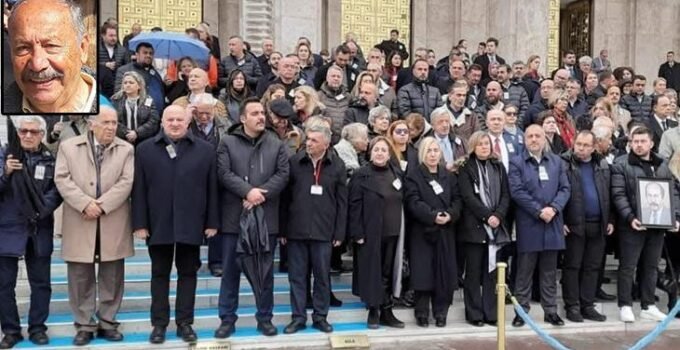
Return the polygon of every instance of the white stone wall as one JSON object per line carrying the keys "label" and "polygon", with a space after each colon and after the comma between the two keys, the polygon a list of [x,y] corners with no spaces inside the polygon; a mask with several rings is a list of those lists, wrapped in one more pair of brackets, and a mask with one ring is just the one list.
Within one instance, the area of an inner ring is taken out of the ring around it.
{"label": "white stone wall", "polygon": [[[317,52],[321,49],[323,32],[322,19],[323,17],[321,0],[274,0],[274,39],[276,49],[284,54],[291,53],[294,51],[297,40],[300,36],[306,36],[311,42],[313,52]],[[332,41],[329,45],[337,45],[340,41]],[[341,0],[331,0],[339,2]]]}
{"label": "white stone wall", "polygon": [[680,1],[676,0],[594,0],[593,39],[593,54],[597,55],[601,49],[605,48],[609,49],[609,56],[613,66],[632,66],[638,73],[646,76],[648,80],[648,92],[651,92],[651,81],[657,77],[659,65],[665,61],[667,51],[674,50],[677,54],[680,50]]}

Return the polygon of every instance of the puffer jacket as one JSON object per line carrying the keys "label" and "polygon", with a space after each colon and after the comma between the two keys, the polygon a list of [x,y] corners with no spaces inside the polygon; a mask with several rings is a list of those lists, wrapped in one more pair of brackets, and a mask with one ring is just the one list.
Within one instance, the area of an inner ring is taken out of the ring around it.
{"label": "puffer jacket", "polygon": [[503,100],[505,104],[511,104],[519,108],[517,125],[523,125],[523,121],[526,113],[530,106],[528,95],[525,89],[519,80],[513,80],[507,88],[503,86]]}
{"label": "puffer jacket", "polygon": [[424,83],[412,82],[402,87],[398,92],[397,99],[399,116],[402,118],[406,117],[409,113],[420,113],[429,123],[430,119],[430,114],[438,107],[442,106],[443,104],[439,90],[435,87]]}
{"label": "puffer jacket", "polygon": [[221,60],[220,65],[220,75],[218,85],[221,88],[227,86],[228,81],[231,71],[238,68],[238,69],[242,70],[246,77],[246,80],[251,90],[255,91],[259,80],[262,76],[262,73],[260,65],[255,56],[246,51],[243,60],[239,62],[234,56],[228,55]]}
{"label": "puffer jacket", "polygon": [[342,85],[337,91],[333,91],[325,81],[319,91],[319,100],[326,107],[325,112],[325,116],[331,118],[332,139],[332,143],[336,144],[340,139],[342,128],[344,125],[345,114],[351,102],[351,94],[347,92],[345,88]]}
{"label": "puffer jacket", "polygon": [[630,95],[624,95],[622,97],[620,105],[625,108],[630,112],[632,118],[636,120],[640,120],[645,121],[649,118],[652,113],[652,97],[643,94],[642,101],[639,101],[636,96]]}
{"label": "puffer jacket", "polygon": [[[638,218],[637,197],[637,178],[651,175],[655,178],[672,180],[673,176],[666,161],[652,152],[651,159],[651,165],[654,167],[653,174],[647,174],[644,170],[640,158],[632,152],[621,156],[615,159],[612,169],[611,189],[612,199],[617,212],[617,231],[632,231],[630,224],[636,218]],[[678,196],[678,190],[675,186],[671,186],[672,196],[672,200],[675,201],[673,217],[677,220],[680,220],[680,214],[678,211],[678,204],[680,200]]]}

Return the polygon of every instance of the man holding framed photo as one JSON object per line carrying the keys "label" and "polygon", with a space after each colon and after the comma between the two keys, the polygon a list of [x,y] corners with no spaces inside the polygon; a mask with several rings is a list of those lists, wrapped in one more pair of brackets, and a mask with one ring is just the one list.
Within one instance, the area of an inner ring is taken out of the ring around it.
{"label": "man holding framed photo", "polygon": [[655,305],[654,294],[657,278],[657,267],[660,260],[664,242],[665,231],[678,232],[680,215],[677,210],[678,193],[672,184],[672,175],[665,160],[652,152],[653,144],[653,132],[648,128],[643,126],[632,130],[630,137],[630,151],[628,155],[617,158],[612,169],[612,197],[618,214],[617,223],[617,230],[619,234],[620,260],[617,288],[621,322],[635,322],[635,317],[632,310],[632,288],[635,269],[640,261],[640,296],[641,307],[640,318],[649,320],[662,321],[666,315],[659,311]]}

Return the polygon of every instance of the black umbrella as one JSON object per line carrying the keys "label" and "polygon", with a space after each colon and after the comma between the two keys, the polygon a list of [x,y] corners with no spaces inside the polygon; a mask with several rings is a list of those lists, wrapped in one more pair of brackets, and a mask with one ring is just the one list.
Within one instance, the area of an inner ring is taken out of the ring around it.
{"label": "black umbrella", "polygon": [[8,142],[7,155],[11,154],[13,158],[19,160],[23,165],[22,169],[18,171],[14,171],[10,177],[10,184],[17,197],[20,199],[20,211],[29,221],[29,232],[34,235],[37,233],[37,222],[39,218],[43,217],[49,213],[46,207],[44,198],[37,182],[35,181],[32,169],[28,166],[27,157],[21,145],[17,130],[11,117],[7,117]]}
{"label": "black umbrella", "polygon": [[264,217],[264,210],[260,205],[250,210],[243,209],[240,219],[240,233],[236,251],[239,255],[239,260],[241,269],[246,276],[253,290],[257,305],[260,302],[266,279],[272,275],[273,271],[271,251],[268,238],[268,232]]}

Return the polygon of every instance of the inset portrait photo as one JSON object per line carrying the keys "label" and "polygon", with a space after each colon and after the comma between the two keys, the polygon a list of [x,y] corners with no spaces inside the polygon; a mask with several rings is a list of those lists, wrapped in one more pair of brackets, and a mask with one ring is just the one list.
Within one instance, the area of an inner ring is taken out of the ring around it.
{"label": "inset portrait photo", "polygon": [[35,114],[96,114],[98,110],[97,55],[97,0],[3,0],[3,79],[2,115]]}
{"label": "inset portrait photo", "polygon": [[638,217],[643,226],[649,228],[666,228],[670,229],[674,227],[674,221],[672,203],[671,180],[651,178],[638,178]]}

